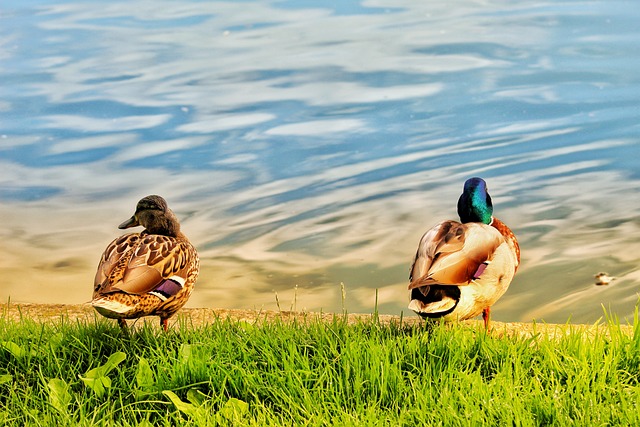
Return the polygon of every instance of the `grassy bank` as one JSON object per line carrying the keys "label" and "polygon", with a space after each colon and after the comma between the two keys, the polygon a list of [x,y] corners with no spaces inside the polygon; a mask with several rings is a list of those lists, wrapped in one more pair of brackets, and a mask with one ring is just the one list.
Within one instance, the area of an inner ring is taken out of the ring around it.
{"label": "grassy bank", "polygon": [[640,425],[640,327],[637,316],[632,329],[624,329],[612,321],[588,334],[581,328],[564,327],[563,334],[500,332],[485,334],[476,323],[425,327],[420,323],[380,322],[375,319],[348,322],[342,315],[332,319],[296,318],[287,321],[277,318],[257,323],[220,317],[195,326],[184,316],[166,335],[152,325],[138,324],[131,336],[124,336],[113,322],[83,318],[46,321],[8,316],[6,309],[0,320],[0,425],[390,425]]}

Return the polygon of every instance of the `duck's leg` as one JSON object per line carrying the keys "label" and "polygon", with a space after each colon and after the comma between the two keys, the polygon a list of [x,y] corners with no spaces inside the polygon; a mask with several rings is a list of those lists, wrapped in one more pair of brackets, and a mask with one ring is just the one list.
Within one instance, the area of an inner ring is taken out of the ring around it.
{"label": "duck's leg", "polygon": [[122,318],[119,318],[118,321],[118,323],[121,329],[126,333],[128,332],[128,329],[126,320]]}
{"label": "duck's leg", "polygon": [[489,330],[490,320],[490,307],[483,308],[482,315],[484,323],[485,329],[487,331]]}
{"label": "duck's leg", "polygon": [[160,320],[160,324],[164,331],[167,332],[168,328],[168,318],[165,318],[161,317]]}

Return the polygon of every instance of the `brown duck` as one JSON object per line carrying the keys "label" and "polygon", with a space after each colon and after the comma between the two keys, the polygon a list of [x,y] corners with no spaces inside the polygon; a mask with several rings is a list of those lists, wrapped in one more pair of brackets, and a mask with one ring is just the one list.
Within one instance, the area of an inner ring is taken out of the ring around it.
{"label": "brown duck", "polygon": [[457,205],[460,222],[450,220],[441,222],[425,233],[422,237],[411,269],[409,289],[411,293],[410,308],[423,318],[443,318],[447,320],[463,320],[472,318],[482,313],[485,327],[489,328],[490,308],[507,290],[516,272],[520,262],[520,249],[515,235],[506,225],[493,216],[493,205],[484,180],[476,177],[466,181]]}
{"label": "brown duck", "polygon": [[198,275],[199,261],[197,251],[181,231],[179,221],[161,196],[151,195],[140,200],[132,217],[119,225],[120,230],[143,225],[145,229],[141,232],[122,235],[109,244],[102,255],[95,278],[92,305],[100,314],[108,318],[118,319],[119,325],[126,330],[126,319],[133,319],[145,316],[159,316],[161,325],[166,332],[168,319],[178,311],[187,301],[192,291]]}

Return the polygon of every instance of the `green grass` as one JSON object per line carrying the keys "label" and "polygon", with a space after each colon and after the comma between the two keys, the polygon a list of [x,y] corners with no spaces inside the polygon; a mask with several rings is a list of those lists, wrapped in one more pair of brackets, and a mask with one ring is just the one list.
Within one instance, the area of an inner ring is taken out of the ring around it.
{"label": "green grass", "polygon": [[613,320],[596,336],[573,331],[560,339],[538,334],[528,338],[487,333],[464,324],[423,327],[379,324],[375,320],[349,325],[338,315],[333,322],[269,322],[259,325],[215,318],[209,326],[195,328],[183,322],[166,334],[152,327],[140,326],[129,336],[124,336],[112,321],[40,323],[29,319],[16,322],[0,317],[0,425],[120,425],[124,426],[153,425],[367,425],[376,426],[579,425],[583,426],[640,425],[640,327],[636,311],[632,335],[624,332]]}

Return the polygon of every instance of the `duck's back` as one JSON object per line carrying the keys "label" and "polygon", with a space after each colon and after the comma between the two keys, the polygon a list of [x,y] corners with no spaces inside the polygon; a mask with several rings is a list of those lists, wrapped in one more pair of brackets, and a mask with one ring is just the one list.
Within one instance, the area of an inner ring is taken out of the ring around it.
{"label": "duck's back", "polygon": [[444,221],[427,232],[422,238],[412,267],[410,279],[411,301],[410,308],[423,317],[439,317],[465,319],[473,317],[481,313],[484,307],[490,306],[502,296],[508,287],[517,267],[516,257],[507,241],[495,227],[479,223],[468,223],[464,224],[454,221]]}
{"label": "duck's back", "polygon": [[105,250],[101,258],[94,281],[93,305],[106,317],[131,318],[146,315],[160,315],[168,318],[187,302],[198,274],[199,260],[196,250],[186,238],[149,234],[144,232],[124,235],[114,240]]}

